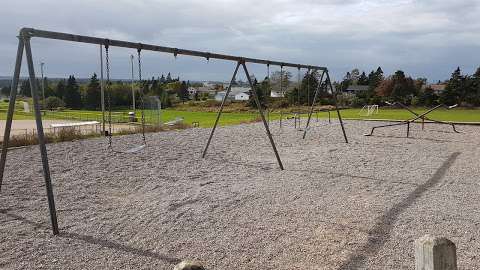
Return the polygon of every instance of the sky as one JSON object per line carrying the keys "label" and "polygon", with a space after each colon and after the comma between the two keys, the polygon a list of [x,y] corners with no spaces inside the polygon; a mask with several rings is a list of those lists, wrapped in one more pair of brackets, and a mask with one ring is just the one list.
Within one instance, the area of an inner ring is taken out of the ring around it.
{"label": "sky", "polygon": [[[381,66],[387,76],[400,69],[413,77],[426,77],[431,82],[448,79],[458,65],[466,74],[472,74],[480,64],[480,19],[480,0],[273,0],[269,1],[245,0],[87,0],[80,1],[60,0],[17,0],[1,2],[0,15],[0,76],[12,76],[18,40],[16,36],[21,27],[27,27],[182,48],[327,67],[334,79],[341,79],[347,71],[357,68],[368,72]],[[33,38],[32,47],[37,73],[40,61],[45,63],[45,76],[50,77],[63,77],[72,74],[78,77],[90,77],[94,72],[99,73],[99,46]],[[171,55],[155,52],[143,52],[142,77],[150,77],[169,72],[186,80],[212,80],[229,81],[236,63],[181,56],[175,58]],[[111,48],[111,78],[130,78],[130,54],[136,54],[134,50]],[[267,76],[267,67],[251,64],[248,69],[257,77]],[[291,69],[292,73],[296,79],[297,69]]]}

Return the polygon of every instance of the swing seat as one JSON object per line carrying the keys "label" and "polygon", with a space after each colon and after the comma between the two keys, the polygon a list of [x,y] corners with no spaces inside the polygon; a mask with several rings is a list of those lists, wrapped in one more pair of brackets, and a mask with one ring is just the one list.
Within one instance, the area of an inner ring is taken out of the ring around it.
{"label": "swing seat", "polygon": [[140,151],[144,149],[146,146],[144,143],[143,145],[139,145],[129,149],[126,151],[124,152],[129,153],[135,153]]}
{"label": "swing seat", "polygon": [[126,154],[136,153],[141,151],[142,150],[146,147],[146,144],[142,144],[123,151],[112,149],[114,148],[111,148],[112,152]]}

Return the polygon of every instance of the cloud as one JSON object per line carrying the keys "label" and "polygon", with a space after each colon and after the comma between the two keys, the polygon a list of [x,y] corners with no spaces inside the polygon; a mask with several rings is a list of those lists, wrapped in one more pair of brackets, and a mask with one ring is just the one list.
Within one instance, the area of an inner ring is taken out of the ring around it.
{"label": "cloud", "polygon": [[[16,33],[23,26],[148,43],[177,47],[326,66],[333,72],[334,78],[341,78],[346,71],[356,67],[368,71],[381,65],[387,73],[402,69],[414,76],[428,76],[431,81],[447,78],[454,67],[459,66],[471,73],[480,62],[476,57],[480,40],[480,21],[476,18],[480,10],[480,3],[476,0],[445,1],[441,0],[343,0],[276,0],[270,1],[238,0],[91,0],[77,1],[39,0],[35,1],[5,1],[0,12],[0,75],[9,75],[13,69],[16,46]],[[85,76],[98,71],[98,50],[86,45],[74,45],[61,42],[34,40],[34,53],[37,59],[45,60],[51,76],[63,76],[73,73],[79,76]],[[171,70],[180,75],[188,73],[189,79],[228,79],[230,74],[225,64],[204,66],[201,60],[186,60],[180,64],[172,62],[170,56],[149,54],[151,61],[146,60],[146,74],[153,75]],[[116,65],[116,77],[128,76],[128,68],[121,66],[131,51],[119,49],[112,54],[112,60]],[[255,67],[254,72],[263,72],[261,68]]]}

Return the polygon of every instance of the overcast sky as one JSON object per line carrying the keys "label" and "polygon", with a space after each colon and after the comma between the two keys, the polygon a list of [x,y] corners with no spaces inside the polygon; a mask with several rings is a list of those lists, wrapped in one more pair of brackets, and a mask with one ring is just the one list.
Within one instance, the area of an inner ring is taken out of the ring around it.
{"label": "overcast sky", "polygon": [[[273,1],[243,0],[86,0],[79,1],[59,0],[15,0],[2,2],[0,9],[0,75],[11,76],[14,63],[18,30],[24,26],[48,30],[118,39],[176,47],[324,66],[328,67],[335,79],[340,79],[349,69],[358,68],[367,72],[381,66],[388,75],[400,68],[412,77],[426,77],[431,81],[447,79],[457,65],[470,75],[480,64],[480,0],[277,0]],[[46,76],[57,77],[74,74],[78,77],[86,77],[99,70],[99,48],[95,45],[82,45],[65,42],[34,39],[32,43],[35,62],[45,61]],[[160,74],[169,71],[183,79],[200,80],[228,80],[234,67],[232,63],[180,57],[176,60],[170,55],[155,53],[144,53],[144,77]],[[127,78],[129,73],[129,55],[135,51],[112,48],[112,78]],[[252,71],[258,78],[266,75],[266,67],[252,66]]]}

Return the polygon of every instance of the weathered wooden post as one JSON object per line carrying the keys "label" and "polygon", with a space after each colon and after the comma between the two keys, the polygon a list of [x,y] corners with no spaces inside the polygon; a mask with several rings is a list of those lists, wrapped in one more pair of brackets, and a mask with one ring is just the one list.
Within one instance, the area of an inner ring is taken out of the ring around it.
{"label": "weathered wooden post", "polygon": [[456,248],[455,244],[451,241],[445,238],[441,237],[433,237],[429,235],[425,235],[424,237],[420,238],[415,241],[415,260],[416,270],[457,270],[457,263]]}

